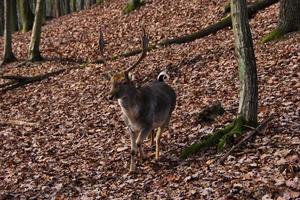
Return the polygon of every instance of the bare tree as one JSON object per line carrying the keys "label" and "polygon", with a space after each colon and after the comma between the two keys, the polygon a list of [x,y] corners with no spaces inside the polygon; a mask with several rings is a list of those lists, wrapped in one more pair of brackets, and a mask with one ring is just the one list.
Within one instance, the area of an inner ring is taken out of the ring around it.
{"label": "bare tree", "polygon": [[234,122],[224,128],[206,136],[198,143],[196,143],[188,147],[182,152],[181,157],[183,159],[187,158],[188,156],[211,146],[217,146],[218,151],[221,151],[236,138],[240,137],[245,132],[245,125],[254,127],[257,126],[258,95],[258,93],[256,63],[254,54],[252,38],[248,18],[248,14],[246,4],[246,0],[231,0],[231,16],[235,42],[235,51],[237,56],[239,67],[240,91],[240,97],[238,115]]}
{"label": "bare tree", "polygon": [[37,61],[42,60],[42,58],[40,54],[39,45],[40,45],[41,29],[43,20],[44,10],[44,6],[45,0],[37,0],[35,15],[35,16],[32,33],[31,37],[31,41],[29,47],[29,60],[33,61]]}
{"label": "bare tree", "polygon": [[83,0],[79,0],[79,9],[82,10],[84,9],[85,1]]}
{"label": "bare tree", "polygon": [[34,16],[30,8],[30,5],[28,0],[18,0],[19,9],[21,21],[22,27],[22,32],[26,32],[32,29],[34,18]]}
{"label": "bare tree", "polygon": [[18,19],[17,8],[17,4],[16,0],[10,0],[12,1],[11,10],[11,16],[12,14],[11,18],[12,28],[12,32],[18,31],[19,30],[18,25]]}
{"label": "bare tree", "polygon": [[4,32],[4,2],[2,1],[0,1],[0,36],[2,36]]}
{"label": "bare tree", "polygon": [[265,37],[264,37],[262,41],[266,42],[277,39],[281,37],[285,34],[291,32],[300,30],[300,0],[281,0],[280,3],[279,19],[277,27],[269,34]]}
{"label": "bare tree", "polygon": [[251,33],[248,18],[246,0],[231,0],[231,7],[232,25],[234,34],[235,42],[235,50],[237,57],[239,65],[240,91],[240,98],[238,114],[245,120],[245,123],[253,125],[253,124],[257,124],[258,95],[257,76],[256,64]]}
{"label": "bare tree", "polygon": [[16,59],[12,51],[12,34],[11,12],[11,7],[12,1],[8,0],[5,0],[4,3],[4,12],[5,16],[4,29],[4,48],[3,63],[7,63],[16,60]]}
{"label": "bare tree", "polygon": [[72,4],[72,12],[76,12],[77,10],[77,1],[75,0],[71,0]]}
{"label": "bare tree", "polygon": [[53,13],[54,16],[57,17],[62,16],[61,1],[59,0],[54,0]]}
{"label": "bare tree", "polygon": [[69,14],[71,11],[70,4],[70,0],[66,0],[64,1],[65,5],[65,14]]}

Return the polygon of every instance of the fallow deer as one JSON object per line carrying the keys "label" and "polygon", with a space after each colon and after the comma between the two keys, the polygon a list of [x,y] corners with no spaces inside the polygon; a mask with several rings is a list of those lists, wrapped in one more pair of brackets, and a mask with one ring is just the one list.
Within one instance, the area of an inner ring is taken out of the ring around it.
{"label": "fallow deer", "polygon": [[131,151],[130,172],[134,172],[136,169],[136,161],[137,153],[139,152],[142,159],[145,159],[145,155],[143,149],[143,142],[152,131],[157,128],[156,139],[156,148],[155,159],[159,159],[160,149],[160,141],[162,133],[169,124],[172,112],[174,110],[176,102],[176,95],[174,90],[164,80],[167,75],[165,72],[160,73],[157,80],[146,83],[139,87],[136,87],[129,74],[129,72],[136,68],[141,61],[145,58],[148,47],[149,40],[143,27],[142,42],[142,51],[141,55],[135,64],[125,70],[120,72],[116,72],[110,67],[108,67],[104,54],[104,44],[105,44],[102,31],[100,31],[100,38],[99,40],[100,52],[104,65],[110,73],[109,74],[109,78],[111,82],[111,89],[109,95],[109,100],[117,100],[122,110],[124,120],[129,129],[131,144]]}

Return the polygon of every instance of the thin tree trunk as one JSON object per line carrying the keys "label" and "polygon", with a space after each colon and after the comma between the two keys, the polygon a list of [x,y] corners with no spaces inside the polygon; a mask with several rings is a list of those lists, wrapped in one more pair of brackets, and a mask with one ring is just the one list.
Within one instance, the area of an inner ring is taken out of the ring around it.
{"label": "thin tree trunk", "polygon": [[76,12],[77,10],[77,1],[75,0],[71,0],[72,4],[72,12]]}
{"label": "thin tree trunk", "polygon": [[240,91],[240,99],[239,106],[238,115],[244,119],[247,124],[257,124],[258,97],[257,74],[255,57],[253,47],[252,37],[249,24],[248,18],[248,14],[246,4],[246,0],[231,0],[231,9],[232,23],[235,41],[235,50],[237,57],[239,65]]}
{"label": "thin tree trunk", "polygon": [[3,36],[4,30],[4,2],[2,1],[0,1],[0,36]]}
{"label": "thin tree trunk", "polygon": [[60,0],[54,0],[53,13],[55,17],[59,17],[62,16],[61,7]]}
{"label": "thin tree trunk", "polygon": [[65,13],[68,14],[71,12],[70,5],[70,0],[65,0]]}
{"label": "thin tree trunk", "polygon": [[11,12],[12,18],[11,17],[12,28],[12,32],[18,31],[18,21],[17,8],[17,4],[16,0],[11,0],[12,2],[11,8]]}
{"label": "thin tree trunk", "polygon": [[19,2],[19,6],[20,16],[22,24],[22,32],[26,32],[32,29],[34,18],[34,16],[30,8],[30,5],[28,0],[18,0]]}
{"label": "thin tree trunk", "polygon": [[85,1],[84,0],[80,0],[79,3],[79,9],[82,10],[84,9]]}
{"label": "thin tree trunk", "polygon": [[4,3],[4,12],[5,16],[4,31],[4,48],[3,63],[7,63],[16,60],[16,59],[12,51],[12,34],[11,12],[12,11],[11,6],[12,1],[8,0],[5,0]]}
{"label": "thin tree trunk", "polygon": [[39,45],[40,45],[41,29],[43,20],[44,10],[44,0],[38,0],[37,2],[35,14],[35,18],[31,37],[31,41],[29,47],[29,60],[33,61],[37,61],[42,60],[42,58],[40,54]]}

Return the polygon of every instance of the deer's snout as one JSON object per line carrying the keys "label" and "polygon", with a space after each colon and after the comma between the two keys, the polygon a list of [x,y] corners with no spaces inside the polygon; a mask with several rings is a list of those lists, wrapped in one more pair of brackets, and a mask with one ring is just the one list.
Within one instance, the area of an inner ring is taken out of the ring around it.
{"label": "deer's snout", "polygon": [[108,99],[111,100],[116,100],[118,98],[118,94],[119,90],[115,88],[113,89],[109,92]]}

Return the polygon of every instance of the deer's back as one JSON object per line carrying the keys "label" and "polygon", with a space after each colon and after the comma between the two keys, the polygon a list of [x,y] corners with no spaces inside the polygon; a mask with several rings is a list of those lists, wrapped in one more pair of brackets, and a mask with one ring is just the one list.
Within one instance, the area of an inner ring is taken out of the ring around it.
{"label": "deer's back", "polygon": [[153,81],[147,83],[140,88],[141,93],[143,97],[142,96],[142,101],[146,102],[147,105],[145,109],[141,112],[146,113],[147,113],[147,111],[150,118],[153,112],[153,114],[154,126],[157,127],[163,124],[167,121],[169,120],[171,114],[175,107],[176,101],[176,95],[174,90],[168,85],[164,82],[158,81]]}

